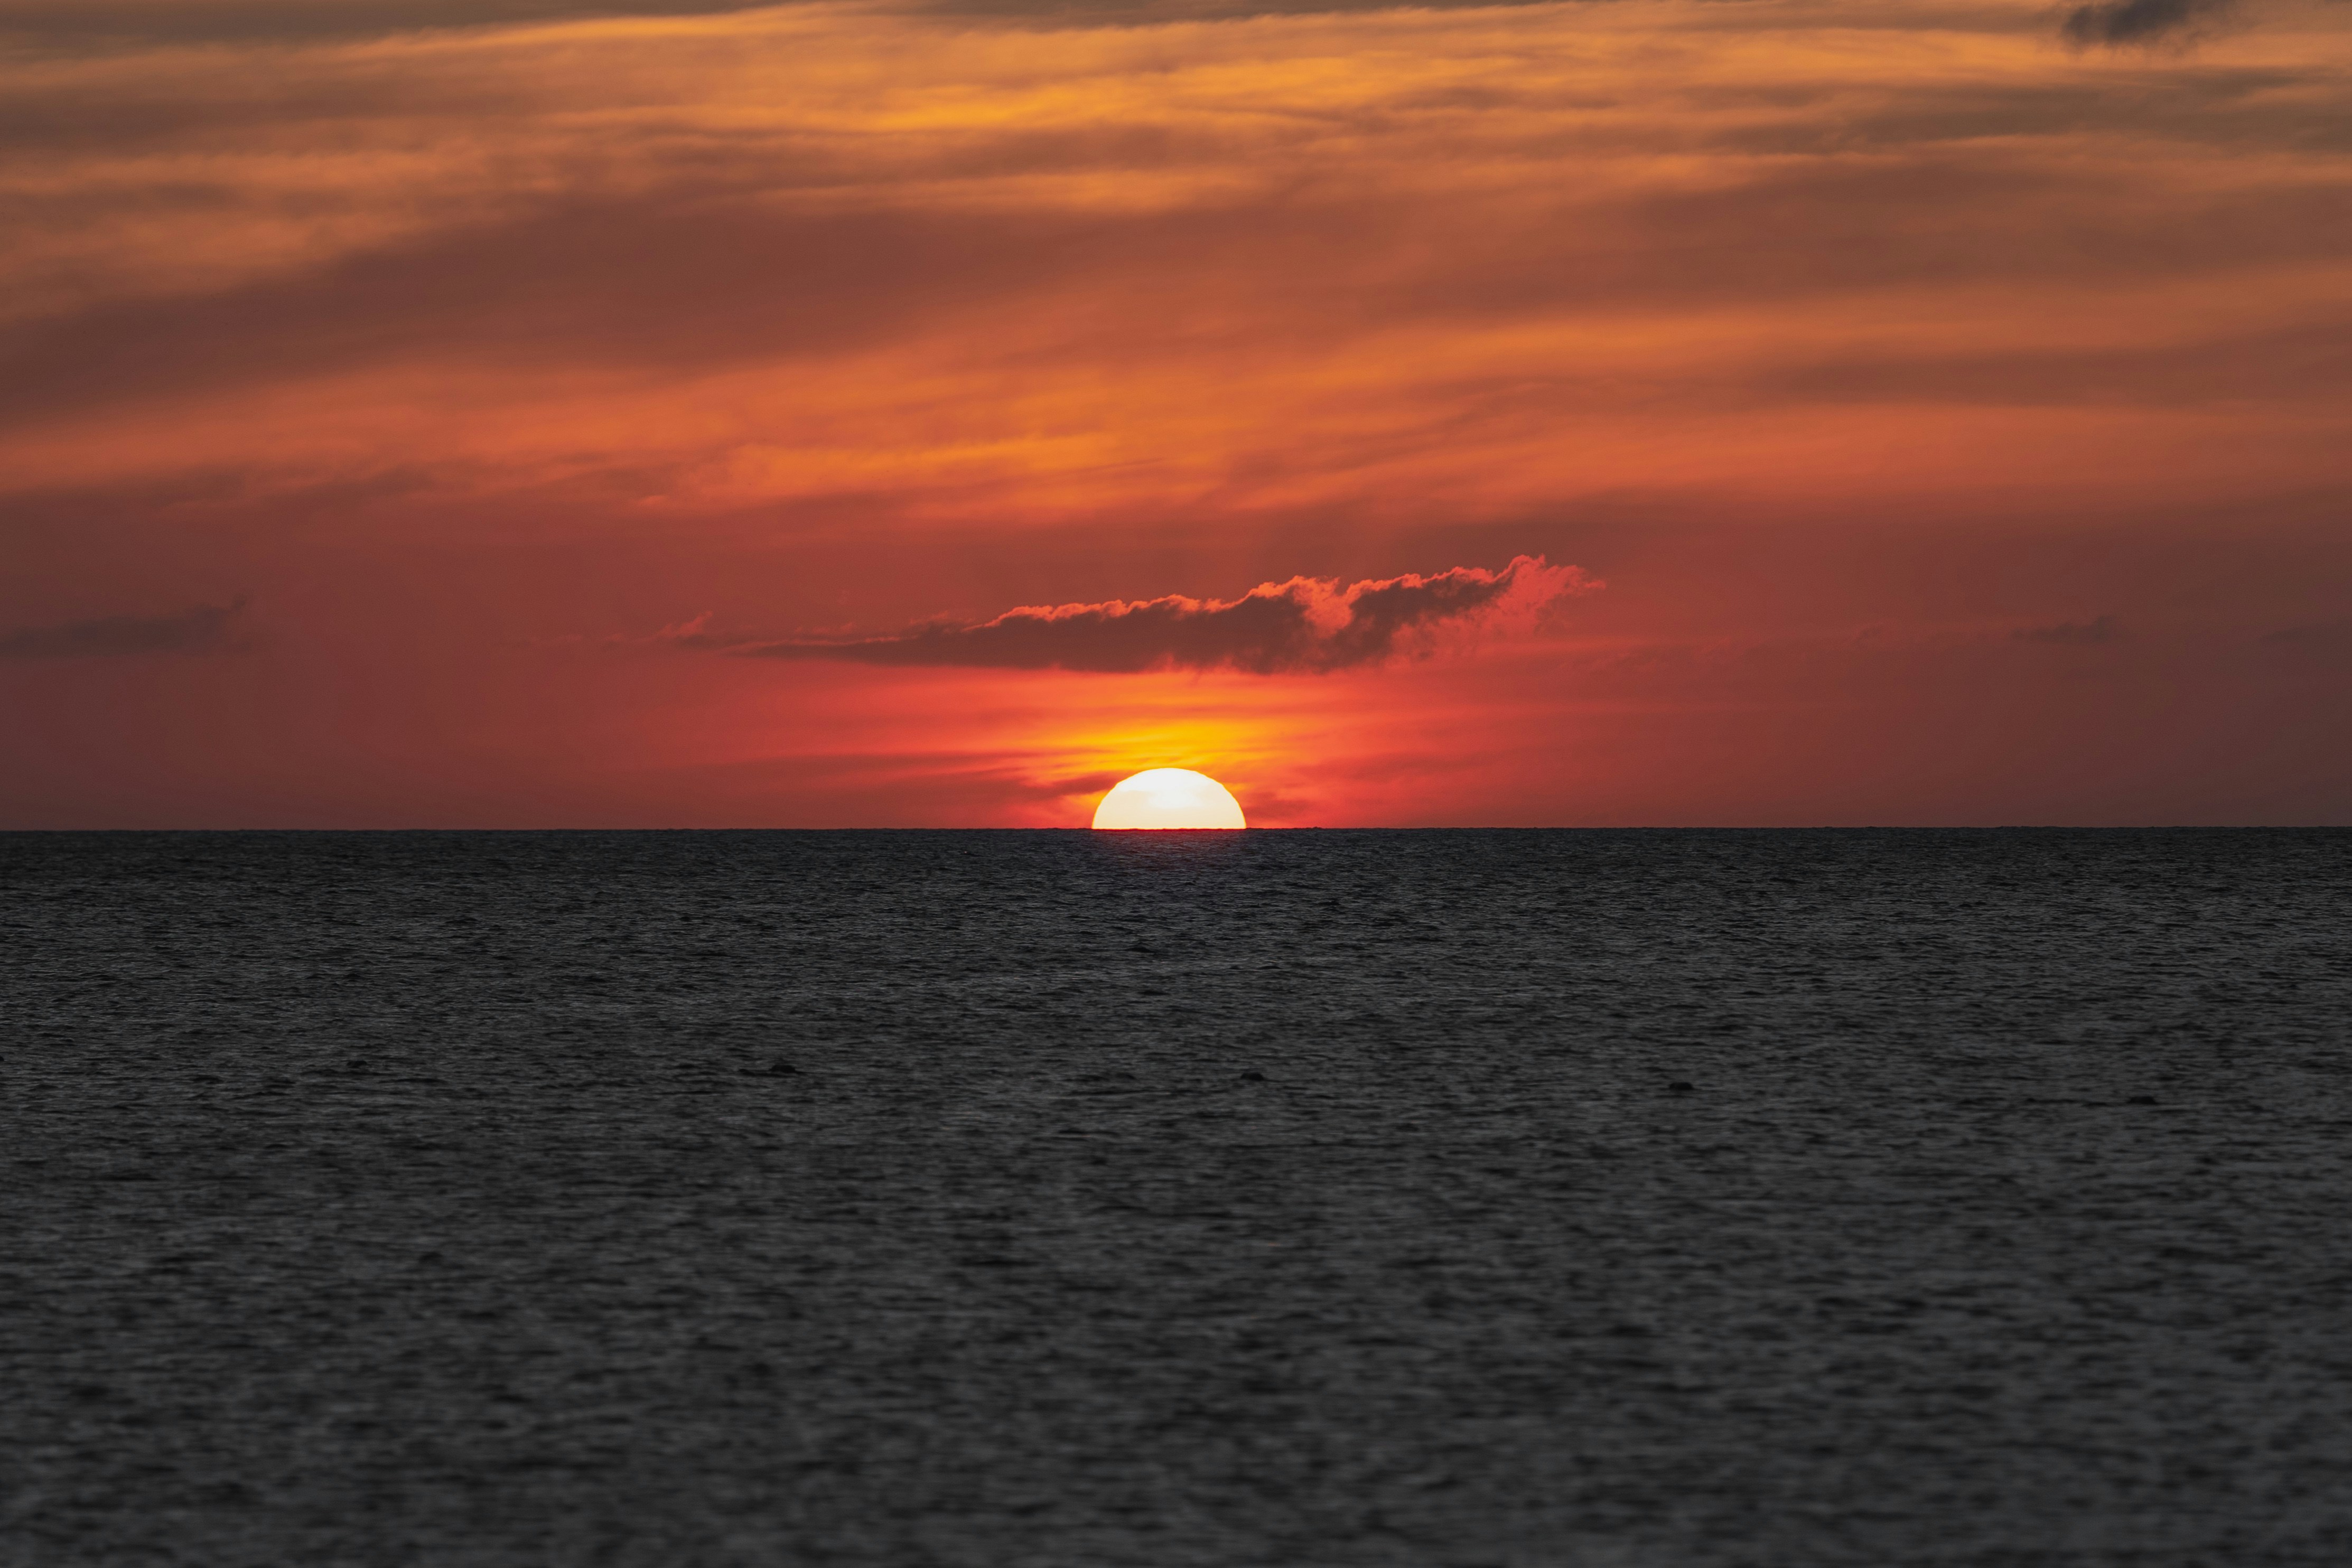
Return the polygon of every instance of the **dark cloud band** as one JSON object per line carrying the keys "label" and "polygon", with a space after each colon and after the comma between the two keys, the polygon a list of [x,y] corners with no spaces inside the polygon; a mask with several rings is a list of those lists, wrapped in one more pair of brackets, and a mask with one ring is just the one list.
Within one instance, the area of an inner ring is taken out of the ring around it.
{"label": "dark cloud band", "polygon": [[2187,35],[2234,10],[2235,0],[2098,0],[2071,8],[2060,25],[2067,41],[2079,46],[2126,46],[2156,43]]}
{"label": "dark cloud band", "polygon": [[[56,47],[321,40],[448,29],[541,25],[621,17],[668,18],[723,15],[800,3],[804,0],[0,0],[0,37]],[[1234,18],[1262,15],[1344,13],[1397,8],[1408,0],[912,0],[906,11],[1000,22],[1104,25]],[[1541,4],[1546,0],[1410,0],[1417,10]]]}
{"label": "dark cloud band", "polygon": [[0,658],[25,659],[223,652],[234,649],[234,624],[245,605],[242,598],[226,605],[199,605],[179,614],[157,616],[111,616],[0,633]]}
{"label": "dark cloud band", "polygon": [[558,22],[621,16],[666,16],[708,15],[761,8],[775,0],[0,0],[0,36],[66,43],[109,40],[134,43],[204,43],[317,39],[464,27]]}
{"label": "dark cloud band", "polygon": [[1202,600],[1176,595],[1144,601],[1021,607],[978,624],[930,623],[885,637],[754,641],[723,638],[696,627],[672,636],[675,643],[756,658],[843,660],[875,665],[1059,669],[1108,673],[1169,669],[1234,669],[1255,674],[1325,673],[1384,662],[1439,628],[1538,608],[1568,593],[1595,585],[1576,568],[1550,566],[1540,557],[1518,556],[1499,572],[1464,566],[1430,576],[1412,574],[1340,586],[1335,580],[1300,578],[1263,585],[1234,600]]}

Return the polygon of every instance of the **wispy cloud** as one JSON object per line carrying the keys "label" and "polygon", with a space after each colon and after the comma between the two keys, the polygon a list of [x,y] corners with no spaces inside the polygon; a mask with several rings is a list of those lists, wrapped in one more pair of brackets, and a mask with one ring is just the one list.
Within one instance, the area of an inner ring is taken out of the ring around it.
{"label": "wispy cloud", "polygon": [[[554,25],[607,19],[686,19],[820,4],[823,0],[0,0],[0,36],[76,47],[187,42],[213,45],[305,41]],[[1397,8],[1397,0],[916,0],[909,13],[1016,23],[1031,20],[1059,26],[1172,23],[1262,16],[1366,12]],[[1539,5],[1548,0],[1416,0],[1416,9],[1486,8],[1497,5]]]}
{"label": "wispy cloud", "polygon": [[[2344,243],[2342,168],[2307,127],[2336,90],[2341,7],[2321,7],[2315,33],[2233,38],[2229,60],[2195,71],[2084,71],[2046,47],[2051,20],[2009,10],[1849,29],[1842,12],[1668,5],[1276,15],[1317,6],[1251,3],[1252,19],[1132,28],[1120,20],[1207,4],[969,0],[759,7],[695,0],[0,0],[0,37],[102,24],[122,38],[89,57],[28,45],[0,120],[0,468],[13,487],[141,486],[204,468],[250,472],[256,492],[397,469],[460,499],[595,473],[665,504],[902,507],[1096,521],[1182,493],[1352,506],[1360,494],[1507,513],[1656,478],[1643,454],[1672,449],[1677,482],[1755,479],[1742,421],[1908,419],[1872,381],[2007,425],[2011,408],[2054,386],[2070,406],[2199,401],[2283,440],[2262,402],[2342,395],[2323,353]],[[2079,11],[2084,37],[2135,37],[2210,0],[2126,0]],[[2123,359],[2198,354],[2229,343],[2227,408],[2196,368],[2143,376]],[[2264,149],[2204,180],[2215,147]],[[1975,37],[1964,67],[1937,39]]]}
{"label": "wispy cloud", "polygon": [[226,605],[199,605],[177,614],[154,616],[110,616],[0,633],[0,658],[24,659],[225,652],[235,650],[234,625],[247,602],[240,598]]}
{"label": "wispy cloud", "polygon": [[2152,44],[2179,38],[2220,20],[2236,8],[2236,0],[2097,0],[2068,9],[2061,25],[2065,38],[2075,45],[2118,47]]}
{"label": "wispy cloud", "polygon": [[673,16],[719,14],[763,7],[774,0],[0,0],[0,33],[43,40],[226,43],[343,37],[556,22],[610,16]]}
{"label": "wispy cloud", "polygon": [[714,634],[701,619],[668,629],[664,641],[756,658],[843,660],[878,665],[1135,672],[1155,669],[1232,669],[1252,674],[1324,673],[1376,664],[1421,646],[1438,629],[1529,617],[1561,596],[1601,586],[1579,570],[1522,554],[1499,571],[1471,567],[1341,585],[1337,580],[1299,577],[1259,586],[1231,601],[1171,595],[1150,600],[1019,607],[981,623],[930,622],[881,637],[757,640]]}
{"label": "wispy cloud", "polygon": [[2095,646],[2116,641],[2122,635],[2121,627],[2114,616],[2103,615],[2088,621],[2061,623],[2017,629],[2011,634],[2013,639],[2064,646]]}

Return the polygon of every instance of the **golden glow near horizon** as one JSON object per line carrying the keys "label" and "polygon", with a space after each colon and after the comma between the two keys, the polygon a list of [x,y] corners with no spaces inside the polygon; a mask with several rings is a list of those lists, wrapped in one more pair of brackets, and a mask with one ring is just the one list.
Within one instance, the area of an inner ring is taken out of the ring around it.
{"label": "golden glow near horizon", "polygon": [[1233,795],[1216,781],[1196,771],[1162,767],[1136,773],[1116,785],[1099,804],[1091,825],[1097,830],[1165,829],[1175,828],[1240,829],[1246,826],[1242,809]]}

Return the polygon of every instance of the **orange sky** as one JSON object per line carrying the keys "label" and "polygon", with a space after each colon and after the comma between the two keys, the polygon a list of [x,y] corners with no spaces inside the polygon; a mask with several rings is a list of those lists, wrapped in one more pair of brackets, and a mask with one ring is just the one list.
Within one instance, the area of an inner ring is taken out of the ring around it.
{"label": "orange sky", "polygon": [[[0,0],[0,826],[1081,826],[1112,778],[1155,764],[1210,772],[1263,824],[2352,822],[2352,9],[2335,0],[2156,1],[2069,15],[2046,4],[1629,0],[1494,7],[580,4],[554,0]],[[1537,598],[1453,607],[1348,654],[1232,659],[1194,637],[1156,668],[1088,668],[1070,640],[1015,658],[967,631],[1022,606],[1229,601],[1298,577],[1315,637],[1338,636],[1350,584],[1507,568],[1520,555],[1581,571]]]}

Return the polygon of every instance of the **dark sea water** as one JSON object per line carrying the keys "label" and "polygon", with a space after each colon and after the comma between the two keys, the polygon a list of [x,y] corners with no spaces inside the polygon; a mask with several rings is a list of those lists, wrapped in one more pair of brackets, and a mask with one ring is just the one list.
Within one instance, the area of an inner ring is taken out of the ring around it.
{"label": "dark sea water", "polygon": [[1297,832],[1218,836],[951,832],[0,837],[0,1563],[218,1565],[1268,1564],[1272,1565],[2352,1564],[2352,832]]}

